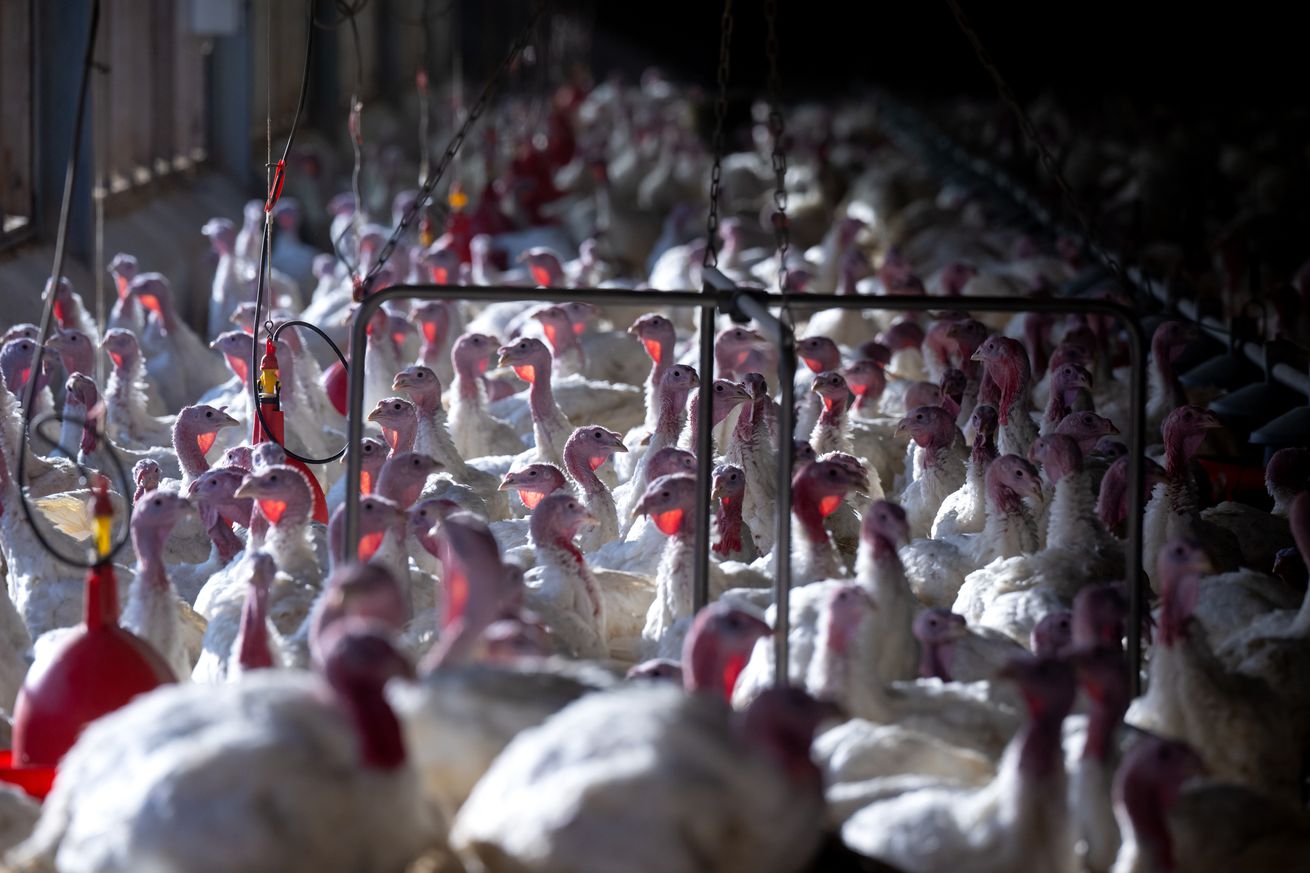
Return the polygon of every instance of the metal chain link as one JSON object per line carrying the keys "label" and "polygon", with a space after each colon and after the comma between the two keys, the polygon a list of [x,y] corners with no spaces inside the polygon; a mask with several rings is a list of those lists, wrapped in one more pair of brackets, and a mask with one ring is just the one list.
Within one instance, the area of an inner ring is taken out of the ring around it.
{"label": "metal chain link", "polygon": [[532,16],[517,36],[509,51],[486,84],[448,145],[444,153],[431,174],[423,184],[418,194],[385,244],[380,251],[377,259],[359,285],[358,294],[366,295],[377,275],[393,253],[407,229],[421,212],[461,147],[469,131],[494,96],[506,72],[515,62],[530,40],[549,0],[541,0],[536,5]]}
{"label": "metal chain link", "polygon": [[727,90],[730,74],[730,57],[732,33],[734,24],[732,9],[733,0],[724,0],[721,24],[717,81],[718,91],[715,103],[715,121],[712,138],[713,161],[711,171],[710,198],[706,229],[706,244],[702,266],[706,268],[717,267],[717,244],[721,188],[722,160],[724,148],[724,125],[728,104]]}
{"label": "metal chain link", "polygon": [[767,30],[766,50],[769,67],[767,85],[769,102],[768,125],[772,140],[771,162],[775,177],[775,189],[773,195],[775,209],[772,218],[779,261],[778,272],[778,286],[780,293],[786,293],[788,289],[787,255],[790,243],[787,211],[788,199],[785,180],[787,165],[787,158],[784,145],[785,124],[781,109],[781,78],[779,70],[779,44],[776,25],[777,9],[777,0],[763,0]]}

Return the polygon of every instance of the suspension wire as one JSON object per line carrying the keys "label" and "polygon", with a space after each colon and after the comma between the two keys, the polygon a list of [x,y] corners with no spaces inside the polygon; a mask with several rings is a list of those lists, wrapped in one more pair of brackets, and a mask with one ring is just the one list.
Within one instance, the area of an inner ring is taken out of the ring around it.
{"label": "suspension wire", "polygon": [[724,147],[724,124],[728,106],[728,85],[730,77],[730,60],[732,33],[734,24],[732,8],[733,0],[724,0],[721,22],[717,79],[718,90],[714,106],[714,125],[711,142],[713,157],[711,172],[708,213],[706,227],[706,244],[702,264],[703,268],[717,267],[718,261],[717,247],[721,190],[722,162]]}
{"label": "suspension wire", "polygon": [[779,60],[779,43],[776,24],[778,0],[764,0],[763,5],[767,31],[766,46],[768,65],[767,91],[769,104],[768,127],[772,139],[771,162],[775,177],[775,188],[773,194],[774,210],[772,220],[778,257],[778,289],[784,300],[783,310],[789,327],[794,329],[795,319],[789,303],[790,295],[787,257],[790,245],[789,220],[787,213],[788,195],[786,187],[787,155],[785,149],[785,123],[781,107],[782,84]]}
{"label": "suspension wire", "polygon": [[[253,318],[255,340],[252,344],[249,371],[251,375],[249,388],[252,409],[268,439],[277,442],[263,414],[259,401],[259,381],[255,376],[259,371],[259,348],[258,333],[262,315],[266,315],[264,299],[265,290],[271,278],[271,234],[272,214],[284,186],[286,161],[296,136],[307,98],[315,30],[313,12],[313,0],[306,0],[306,40],[300,89],[295,111],[281,156],[275,165],[271,163],[271,135],[270,140],[270,181],[264,209],[265,214]],[[276,329],[271,317],[264,317],[262,322],[267,343],[275,343],[280,330],[290,325],[305,326],[323,336],[323,332],[313,325],[298,320],[286,322]],[[286,446],[284,442],[278,442],[288,456],[307,464],[322,464],[343,456],[345,449],[327,458],[317,459],[301,455]],[[339,349],[329,339],[329,344],[345,365],[345,360]],[[268,108],[268,127],[271,134],[271,99]],[[367,0],[360,0],[360,9]]]}
{"label": "suspension wire", "polygon": [[419,22],[422,28],[419,68],[416,74],[416,83],[418,99],[419,121],[419,182],[426,178],[430,169],[430,139],[429,134],[430,112],[430,97],[429,93],[430,77],[432,30],[431,19],[431,0],[424,0],[424,10]]}
{"label": "suspension wire", "polygon": [[[348,116],[348,127],[353,153],[352,184],[352,196],[354,200],[354,210],[349,228],[354,234],[356,263],[351,269],[352,277],[357,278],[359,260],[361,259],[363,203],[361,190],[361,180],[363,153],[362,110],[362,76],[363,58],[356,15],[352,13],[347,16],[350,26],[355,54],[354,71],[354,86],[350,101],[350,108]],[[361,0],[360,11],[366,0]]]}
{"label": "suspension wire", "polygon": [[1063,202],[1079,224],[1088,247],[1110,272],[1125,290],[1136,293],[1138,287],[1121,262],[1102,243],[1093,225],[1064,176],[1050,150],[1038,134],[1031,119],[986,49],[978,33],[971,25],[958,0],[945,0],[961,31],[968,40],[979,62],[992,80],[1002,100],[1014,116],[1026,140],[1037,153],[1040,163],[1059,189]]}
{"label": "suspension wire", "polygon": [[391,235],[381,249],[377,259],[357,287],[356,293],[358,300],[367,294],[377,276],[400,242],[408,228],[422,211],[461,147],[470,129],[482,114],[497,90],[506,72],[512,67],[527,45],[550,0],[538,0],[533,13],[516,38],[510,49],[486,83],[478,97],[452,138],[437,165],[423,184],[417,196],[407,209]]}
{"label": "suspension wire", "polygon": [[[92,0],[86,45],[80,79],[73,132],[66,169],[51,275],[45,291],[45,298],[30,373],[24,392],[16,475],[16,482],[20,508],[39,544],[50,554],[65,564],[86,569],[110,561],[127,543],[130,537],[128,524],[123,526],[121,535],[106,554],[90,562],[61,554],[43,532],[28,497],[26,487],[27,458],[30,452],[30,433],[49,420],[67,420],[62,414],[52,411],[33,417],[36,388],[42,369],[46,341],[51,327],[56,292],[62,280],[67,247],[67,237],[89,90],[101,9],[100,0]],[[106,441],[105,452],[119,475],[122,493],[130,509],[133,490],[131,481],[116,450]],[[60,448],[71,457],[88,485],[92,484],[92,469],[77,460],[77,450],[69,452],[67,448],[41,434],[46,441]],[[72,422],[85,426],[85,422],[67,418]]]}
{"label": "suspension wire", "polygon": [[[104,255],[105,204],[108,194],[107,154],[108,149],[106,116],[108,109],[108,66],[102,62],[95,62],[93,66],[100,75],[96,81],[96,93],[93,98],[98,111],[93,119],[95,179],[93,190],[95,234],[93,261],[96,324],[99,335],[98,339],[102,341],[108,328],[105,292],[105,276],[106,270]],[[94,368],[97,385],[104,385],[106,363],[104,355],[96,354]]]}

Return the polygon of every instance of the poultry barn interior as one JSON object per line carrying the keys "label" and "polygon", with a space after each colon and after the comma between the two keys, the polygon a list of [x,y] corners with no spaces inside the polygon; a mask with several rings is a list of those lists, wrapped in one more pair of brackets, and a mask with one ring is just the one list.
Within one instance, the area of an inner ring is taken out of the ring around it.
{"label": "poultry barn interior", "polygon": [[651,7],[586,0],[0,0],[0,573],[0,871],[60,873],[845,873],[1235,873],[1310,870],[1310,122],[1295,13],[1282,7],[1216,10],[1110,0],[1092,7],[960,0],[890,5],[673,0]]}

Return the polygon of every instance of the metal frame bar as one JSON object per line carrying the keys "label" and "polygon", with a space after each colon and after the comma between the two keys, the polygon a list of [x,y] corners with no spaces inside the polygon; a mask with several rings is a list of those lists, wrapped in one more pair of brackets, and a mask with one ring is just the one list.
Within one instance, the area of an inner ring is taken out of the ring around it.
{"label": "metal frame bar", "polygon": [[[881,311],[1037,313],[1055,315],[1105,315],[1119,320],[1128,334],[1131,373],[1130,394],[1128,550],[1126,559],[1129,600],[1128,657],[1132,695],[1140,693],[1141,635],[1146,580],[1142,564],[1143,537],[1146,368],[1148,340],[1134,310],[1109,300],[1086,298],[1044,299],[986,296],[944,297],[813,294],[787,295],[743,290],[709,275],[702,292],[616,289],[582,289],[479,286],[395,285],[373,294],[362,301],[351,329],[353,350],[365,349],[365,329],[373,313],[388,301],[402,299],[430,300],[581,302],[599,305],[694,306],[702,311],[700,346],[702,388],[711,385],[715,313],[753,316],[780,343],[781,438],[790,432],[794,413],[794,355],[789,328],[767,310],[784,305],[793,310],[843,309]],[[780,440],[778,538],[775,548],[775,601],[778,605],[775,633],[777,681],[787,682],[787,605],[790,582],[790,446]],[[353,561],[357,553],[362,460],[358,447],[363,434],[364,367],[349,367],[346,521],[346,558]],[[709,439],[709,390],[703,390],[697,476],[701,500],[697,513],[697,542],[706,544],[697,554],[695,589],[699,596],[708,592],[709,482],[712,460],[706,447]],[[790,369],[791,379],[781,378]]]}

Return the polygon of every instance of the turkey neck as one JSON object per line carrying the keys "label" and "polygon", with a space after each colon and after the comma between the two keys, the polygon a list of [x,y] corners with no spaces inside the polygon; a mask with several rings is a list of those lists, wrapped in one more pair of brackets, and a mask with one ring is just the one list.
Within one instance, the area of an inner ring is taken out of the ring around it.
{"label": "turkey neck", "polygon": [[603,636],[603,609],[599,587],[586,562],[585,557],[573,540],[573,536],[557,529],[551,520],[543,518],[540,513],[534,513],[530,520],[530,531],[532,540],[543,554],[544,562],[552,565],[582,585],[592,610],[592,619],[597,622]]}
{"label": "turkey neck", "polygon": [[485,389],[479,374],[474,372],[472,365],[465,361],[461,360],[456,363],[454,370],[455,375],[453,388],[456,396],[460,402],[480,408],[484,402],[483,393]]}
{"label": "turkey neck", "polygon": [[824,517],[820,510],[818,496],[810,493],[810,489],[803,485],[800,489],[794,489],[793,518],[800,524],[801,534],[795,547],[795,556],[799,561],[799,574],[810,581],[841,575],[841,567],[836,552],[824,523]]}
{"label": "turkey neck", "polygon": [[[694,615],[692,583],[694,576],[694,548],[690,531],[680,531],[668,537],[656,573],[657,601],[664,601],[674,621]],[[711,683],[706,679],[710,674],[705,672],[702,677],[705,683],[692,690],[723,690],[723,682]],[[693,658],[693,673],[697,664]]]}
{"label": "turkey neck", "polygon": [[[596,475],[590,462],[594,456],[589,456],[576,445],[572,447],[566,447],[564,458],[566,471],[577,484],[584,496],[589,497],[608,491],[607,485]],[[599,456],[602,464],[606,456]]]}
{"label": "turkey neck", "polygon": [[988,498],[986,519],[981,537],[975,543],[991,544],[994,550],[990,553],[992,557],[1011,556],[1035,551],[1037,547],[1036,535],[1020,496],[1005,486],[988,487]]}
{"label": "turkey neck", "polygon": [[1171,350],[1165,342],[1153,338],[1151,352],[1152,365],[1148,372],[1148,407],[1159,407],[1167,414],[1169,410],[1185,404],[1187,400],[1185,390],[1178,375],[1174,370]]}
{"label": "turkey neck", "polygon": [[946,682],[951,681],[950,661],[953,654],[953,646],[949,643],[936,643],[932,644],[921,644],[921,655],[919,672],[920,678],[936,678]]}
{"label": "turkey neck", "polygon": [[158,527],[152,526],[144,528],[133,524],[131,531],[133,545],[138,557],[137,578],[148,587],[161,590],[167,590],[171,587],[162,557],[163,547],[171,528],[163,526]]}
{"label": "turkey neck", "polygon": [[1110,759],[1114,748],[1117,732],[1128,706],[1128,701],[1125,695],[1111,689],[1102,689],[1089,695],[1092,702],[1082,756],[1084,760],[1095,760],[1112,767]]}
{"label": "turkey neck", "polygon": [[[308,496],[297,491],[295,495],[288,494],[287,506],[278,522],[270,525],[267,532],[265,546],[274,557],[278,568],[298,577],[302,568],[316,566],[315,554],[306,537],[310,501]],[[262,518],[262,513],[254,513]]]}
{"label": "turkey neck", "polygon": [[203,435],[192,432],[190,428],[179,419],[173,426],[173,446],[186,481],[192,481],[209,469],[209,464],[199,444],[199,438]]}
{"label": "turkey neck", "polygon": [[663,343],[659,343],[660,354],[658,359],[652,359],[652,366],[646,381],[646,402],[647,412],[645,424],[647,428],[652,430],[656,427],[659,415],[660,384],[669,367],[667,360],[672,350]]}
{"label": "turkey neck", "polygon": [[424,447],[432,457],[444,466],[446,471],[459,481],[466,481],[469,472],[464,459],[458,450],[449,431],[447,417],[439,394],[432,395],[413,395],[419,416],[419,428],[425,438]]}
{"label": "turkey neck", "polygon": [[823,407],[812,435],[812,440],[816,453],[821,455],[833,451],[842,451],[849,448],[849,441],[845,439],[846,413],[849,401],[845,398],[829,399],[824,397]]}
{"label": "turkey neck", "polygon": [[241,539],[235,534],[230,523],[220,518],[206,529],[220,561],[225,565],[246,546]]}
{"label": "turkey neck", "polygon": [[1091,488],[1086,471],[1079,470],[1066,473],[1056,482],[1049,512],[1046,543],[1048,548],[1073,549],[1084,547],[1093,540],[1097,532]]}
{"label": "turkey neck", "polygon": [[689,393],[688,389],[663,387],[659,394],[659,405],[656,423],[645,457],[649,458],[660,449],[668,446],[675,445],[682,427]]}
{"label": "turkey neck", "polygon": [[352,718],[361,743],[361,756],[366,767],[386,771],[395,770],[406,762],[406,753],[399,721],[385,699],[382,683],[357,681],[337,683],[334,688],[341,703]]}
{"label": "turkey neck", "polygon": [[1061,710],[1052,711],[1039,707],[1030,714],[1029,721],[1017,736],[1016,741],[1019,745],[1018,764],[1020,775],[1024,780],[1043,780],[1055,774],[1064,775],[1062,756],[1062,724],[1065,713]]}
{"label": "turkey neck", "polygon": [[715,523],[720,539],[711,547],[715,553],[725,556],[739,552],[742,548],[742,515],[741,502],[738,497],[725,496],[720,498],[720,504],[715,516]]}
{"label": "turkey neck", "polygon": [[873,537],[862,540],[857,558],[856,581],[879,604],[888,603],[888,596],[904,596],[908,591],[908,584],[905,577],[904,568],[895,545],[891,540],[876,533]]}
{"label": "turkey neck", "polygon": [[121,366],[115,366],[110,376],[106,393],[106,401],[112,407],[120,409],[132,416],[145,411],[146,399],[142,382],[143,365],[139,353],[123,359]]}
{"label": "turkey neck", "polygon": [[243,606],[238,634],[240,639],[237,658],[239,664],[243,670],[266,669],[274,666],[270,638],[267,625],[267,610],[268,588],[267,584],[253,586],[248,593]]}
{"label": "turkey neck", "polygon": [[1133,786],[1136,790],[1125,790],[1124,804],[1139,852],[1146,855],[1148,873],[1174,873],[1176,866],[1173,843],[1167,824],[1168,809],[1158,796],[1142,796],[1141,787]]}

